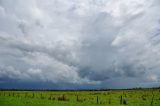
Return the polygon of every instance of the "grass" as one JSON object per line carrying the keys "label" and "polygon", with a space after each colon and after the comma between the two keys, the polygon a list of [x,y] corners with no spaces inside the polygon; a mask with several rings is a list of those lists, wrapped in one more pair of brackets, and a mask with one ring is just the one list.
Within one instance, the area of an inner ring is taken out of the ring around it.
{"label": "grass", "polygon": [[54,92],[48,91],[0,91],[0,106],[160,106],[160,89],[144,89],[142,90],[122,90],[102,91],[56,91],[52,91]]}

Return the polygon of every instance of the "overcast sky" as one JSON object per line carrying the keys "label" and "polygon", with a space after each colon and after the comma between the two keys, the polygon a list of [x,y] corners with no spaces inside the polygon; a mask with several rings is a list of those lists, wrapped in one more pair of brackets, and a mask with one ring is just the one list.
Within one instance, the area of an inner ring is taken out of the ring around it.
{"label": "overcast sky", "polygon": [[26,0],[0,0],[0,88],[41,88],[64,89],[83,89],[90,88],[88,89],[101,88],[120,88],[143,87],[149,87],[160,86],[160,9],[160,0]]}

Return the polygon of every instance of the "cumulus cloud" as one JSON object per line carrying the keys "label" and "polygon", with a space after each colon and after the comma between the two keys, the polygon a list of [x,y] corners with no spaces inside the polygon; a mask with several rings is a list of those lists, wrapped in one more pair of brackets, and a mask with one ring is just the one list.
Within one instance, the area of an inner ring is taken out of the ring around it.
{"label": "cumulus cloud", "polygon": [[6,0],[1,0],[0,3],[0,68],[0,78],[1,82],[8,84],[11,80],[24,82],[37,83],[41,82],[54,84],[68,88],[75,86],[81,88],[83,86],[87,86],[85,88],[95,87],[106,88],[104,87],[113,88],[145,86],[158,86],[160,79],[158,76],[160,75],[159,69],[160,61],[159,49],[160,33],[159,29],[160,23],[160,15],[158,11],[160,10],[160,4],[158,0],[129,0],[131,1],[124,0],[118,1],[114,0],[110,1],[102,0],[87,0],[83,1],[79,0],[49,0],[44,2],[43,0],[29,0],[26,2],[19,0],[12,1]]}

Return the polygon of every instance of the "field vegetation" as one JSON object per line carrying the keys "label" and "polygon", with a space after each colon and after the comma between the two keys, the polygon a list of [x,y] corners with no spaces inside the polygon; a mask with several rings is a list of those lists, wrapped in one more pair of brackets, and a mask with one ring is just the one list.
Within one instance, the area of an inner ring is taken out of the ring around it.
{"label": "field vegetation", "polygon": [[97,91],[0,91],[0,106],[160,106],[160,89],[135,89],[133,90],[117,90]]}

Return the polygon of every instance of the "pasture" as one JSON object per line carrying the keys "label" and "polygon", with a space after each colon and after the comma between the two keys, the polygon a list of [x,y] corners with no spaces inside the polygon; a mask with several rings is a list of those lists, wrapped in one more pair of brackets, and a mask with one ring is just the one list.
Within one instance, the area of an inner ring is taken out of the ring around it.
{"label": "pasture", "polygon": [[136,90],[119,90],[99,91],[0,91],[0,106],[160,106],[160,89],[138,89]]}

